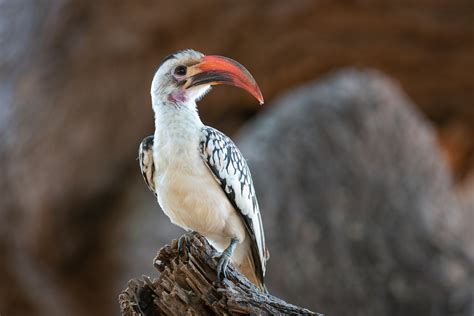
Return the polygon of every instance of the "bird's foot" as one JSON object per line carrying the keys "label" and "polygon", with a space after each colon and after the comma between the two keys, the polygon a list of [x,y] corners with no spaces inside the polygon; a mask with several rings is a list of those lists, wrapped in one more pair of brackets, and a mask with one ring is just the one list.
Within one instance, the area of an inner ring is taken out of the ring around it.
{"label": "bird's foot", "polygon": [[217,280],[218,282],[222,282],[226,277],[227,279],[227,267],[233,253],[238,242],[238,240],[236,239],[231,239],[230,245],[224,250],[218,262],[217,269]]}
{"label": "bird's foot", "polygon": [[190,251],[190,239],[194,237],[197,233],[193,231],[192,232],[188,232],[179,237],[178,242],[178,257],[185,256],[185,258],[188,258],[188,255]]}
{"label": "bird's foot", "polygon": [[218,282],[222,282],[223,279],[227,278],[227,267],[230,260],[230,256],[224,253],[223,253],[219,260],[217,268],[217,278]]}

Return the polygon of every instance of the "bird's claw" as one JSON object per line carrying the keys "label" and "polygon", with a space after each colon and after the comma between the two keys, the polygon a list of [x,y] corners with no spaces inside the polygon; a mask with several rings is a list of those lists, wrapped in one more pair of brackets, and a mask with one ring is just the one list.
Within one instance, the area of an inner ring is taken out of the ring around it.
{"label": "bird's claw", "polygon": [[227,268],[232,255],[238,242],[238,240],[234,238],[232,238],[230,243],[228,247],[224,250],[218,262],[217,269],[217,281],[220,282],[227,278]]}
{"label": "bird's claw", "polygon": [[187,258],[190,251],[190,239],[195,236],[196,232],[188,232],[190,233],[186,233],[179,237],[178,242],[178,255],[179,257],[184,256]]}
{"label": "bird's claw", "polygon": [[227,278],[227,267],[230,260],[230,256],[224,252],[220,258],[218,263],[217,270],[217,278],[218,282],[222,282],[223,280]]}

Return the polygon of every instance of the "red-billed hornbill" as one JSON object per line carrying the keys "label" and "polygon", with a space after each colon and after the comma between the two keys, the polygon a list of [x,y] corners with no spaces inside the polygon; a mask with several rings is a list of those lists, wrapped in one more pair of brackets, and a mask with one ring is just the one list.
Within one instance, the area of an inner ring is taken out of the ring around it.
{"label": "red-billed hornbill", "polygon": [[[250,172],[245,160],[233,141],[219,131],[202,123],[197,111],[196,101],[202,98],[213,85],[226,84],[244,88],[262,104],[263,98],[259,88],[252,76],[241,64],[229,58],[218,56],[207,56],[192,50],[184,50],[168,56],[161,64],[154,76],[151,87],[152,104],[155,115],[155,134],[143,140],[139,148],[139,159],[143,176],[150,190],[154,192],[161,207],[172,222],[190,232],[197,232],[203,235],[217,250],[222,252],[217,271],[219,280],[226,276],[226,269],[229,261],[252,282],[265,292],[264,279],[266,262],[268,258],[260,212]],[[187,241],[186,236],[179,241],[180,249]]]}

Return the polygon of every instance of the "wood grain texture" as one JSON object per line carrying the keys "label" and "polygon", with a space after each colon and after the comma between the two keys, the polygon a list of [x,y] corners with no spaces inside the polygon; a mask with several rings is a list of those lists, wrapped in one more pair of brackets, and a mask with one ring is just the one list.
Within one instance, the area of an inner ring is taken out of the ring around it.
{"label": "wood grain texture", "polygon": [[190,238],[190,245],[188,254],[179,256],[178,253],[176,240],[160,249],[154,261],[154,265],[160,273],[159,278],[152,280],[145,276],[141,279],[134,279],[128,282],[128,287],[118,296],[122,315],[126,316],[145,315],[252,315],[279,315],[283,314],[300,315],[322,315],[288,303],[274,296],[260,292],[257,287],[235,270],[233,266],[229,265],[227,278],[222,282],[216,282],[216,269],[219,256],[202,236],[196,235]]}

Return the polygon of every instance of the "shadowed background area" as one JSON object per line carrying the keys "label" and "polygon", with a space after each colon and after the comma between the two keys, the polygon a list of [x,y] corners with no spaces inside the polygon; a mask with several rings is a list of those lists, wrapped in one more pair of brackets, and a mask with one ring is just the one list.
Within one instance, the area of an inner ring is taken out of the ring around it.
{"label": "shadowed background area", "polygon": [[474,204],[474,4],[470,0],[401,2],[377,1],[185,1],[179,2],[152,1],[0,0],[0,237],[0,313],[7,315],[106,315],[118,313],[117,296],[130,278],[153,273],[151,262],[158,248],[183,233],[164,216],[142,180],[136,159],[139,141],[154,131],[149,89],[154,70],[163,57],[179,49],[190,48],[237,59],[253,73],[267,102],[262,108],[247,94],[231,87],[218,87],[199,104],[203,121],[234,137],[248,160],[255,181],[271,256],[268,266],[268,290],[286,300],[329,315],[469,315],[473,314]]}

